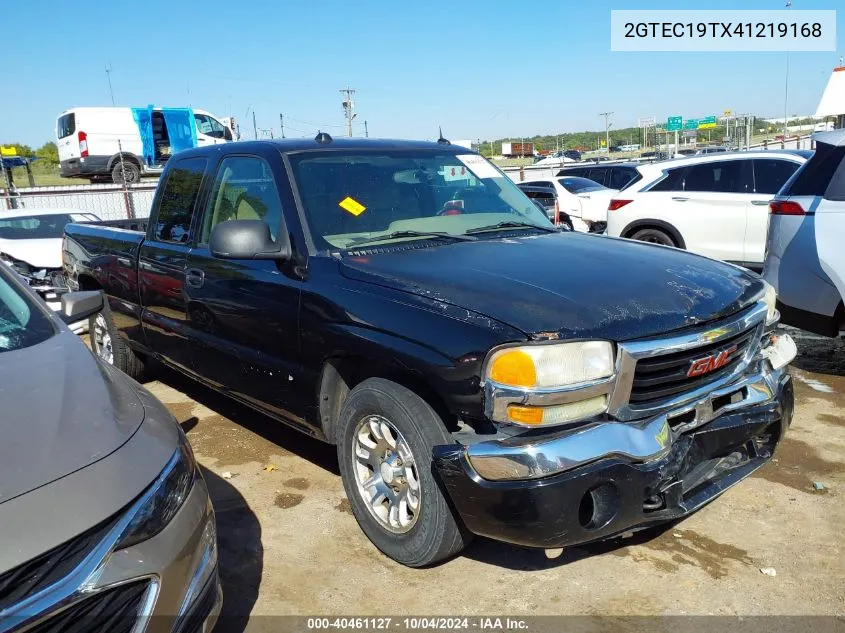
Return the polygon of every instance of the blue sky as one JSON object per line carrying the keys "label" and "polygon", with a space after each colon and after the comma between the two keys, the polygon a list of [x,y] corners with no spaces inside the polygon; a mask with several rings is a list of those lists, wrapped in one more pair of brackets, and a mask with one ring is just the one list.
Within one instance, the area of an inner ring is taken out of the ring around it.
{"label": "blue sky", "polygon": [[[56,115],[72,106],[111,104],[104,67],[110,63],[116,104],[190,106],[239,118],[242,133],[251,136],[253,110],[260,128],[279,128],[279,113],[284,113],[288,135],[312,135],[318,126],[329,132],[343,132],[340,87],[356,87],[357,133],[363,135],[363,120],[368,121],[370,136],[435,139],[440,124],[446,137],[483,139],[603,128],[599,112],[612,111],[614,128],[635,125],[638,117],[677,114],[690,117],[721,113],[725,109],[774,117],[783,116],[785,53],[626,53],[609,51],[610,9],[697,9],[684,0],[626,2],[550,0],[427,0],[423,2],[314,0],[310,2],[233,0],[121,2],[86,0],[71,10],[60,9],[53,0],[7,0],[0,11],[0,22],[16,25],[17,42],[25,41],[14,60],[8,54],[0,90],[0,140],[38,145],[53,138]],[[832,69],[844,53],[845,10],[837,14],[838,52],[790,54],[789,114],[813,113]],[[708,8],[782,9],[784,0],[708,1]],[[793,9],[845,9],[839,0],[794,0]]]}

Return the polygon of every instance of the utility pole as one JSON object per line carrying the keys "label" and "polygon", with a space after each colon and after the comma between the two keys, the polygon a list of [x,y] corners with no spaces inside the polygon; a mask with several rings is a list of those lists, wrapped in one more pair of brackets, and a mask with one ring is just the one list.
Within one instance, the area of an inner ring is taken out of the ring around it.
{"label": "utility pole", "polygon": [[615,113],[612,112],[604,112],[598,114],[605,117],[605,124],[606,148],[608,152],[610,147],[609,140],[609,116]]}
{"label": "utility pole", "polygon": [[[785,143],[788,131],[788,92],[789,70],[789,51],[787,48],[786,55],[785,86],[784,101],[784,114],[783,137]],[[792,0],[786,0],[785,6],[787,11],[791,8]]]}
{"label": "utility pole", "polygon": [[365,119],[364,123],[365,131],[365,137],[369,138],[368,137],[368,123]]}
{"label": "utility pole", "polygon": [[353,119],[357,116],[354,112],[354,103],[353,96],[356,91],[347,86],[347,87],[338,91],[346,95],[342,104],[344,113],[347,123],[348,136],[352,138],[353,134],[352,129]]}
{"label": "utility pole", "polygon": [[285,138],[284,129],[283,113],[282,115],[280,112],[280,134],[281,138]]}
{"label": "utility pole", "polygon": [[110,77],[110,73],[112,72],[112,68],[110,63],[106,68],[105,66],[105,71],[107,75],[108,82],[110,95],[112,104],[114,107],[115,103],[112,85]]}
{"label": "utility pole", "polygon": [[257,129],[255,112],[253,110],[253,119],[254,135],[254,139],[258,141]]}

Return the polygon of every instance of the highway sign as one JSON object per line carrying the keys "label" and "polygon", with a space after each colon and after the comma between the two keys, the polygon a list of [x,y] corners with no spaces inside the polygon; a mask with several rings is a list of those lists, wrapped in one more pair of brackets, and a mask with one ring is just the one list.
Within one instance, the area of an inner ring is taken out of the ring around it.
{"label": "highway sign", "polygon": [[698,123],[698,129],[710,129],[716,127],[716,116],[710,116],[700,119]]}
{"label": "highway sign", "polygon": [[694,130],[698,129],[699,121],[696,119],[689,119],[684,122],[684,129],[687,130]]}
{"label": "highway sign", "polygon": [[681,130],[682,126],[682,116],[671,116],[668,117],[666,129],[668,131],[677,131]]}

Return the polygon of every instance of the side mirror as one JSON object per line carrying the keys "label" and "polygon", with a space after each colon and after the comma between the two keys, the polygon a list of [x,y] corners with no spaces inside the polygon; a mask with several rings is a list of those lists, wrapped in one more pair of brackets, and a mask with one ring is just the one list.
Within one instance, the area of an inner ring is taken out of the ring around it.
{"label": "side mirror", "polygon": [[61,310],[59,315],[63,322],[67,324],[74,323],[87,318],[102,311],[104,306],[104,297],[102,291],[80,291],[64,293],[61,297]]}
{"label": "side mirror", "polygon": [[281,233],[277,241],[273,241],[268,225],[263,220],[232,220],[218,223],[212,230],[209,241],[209,248],[213,256],[223,259],[242,259],[287,260],[291,255],[291,247],[286,235]]}

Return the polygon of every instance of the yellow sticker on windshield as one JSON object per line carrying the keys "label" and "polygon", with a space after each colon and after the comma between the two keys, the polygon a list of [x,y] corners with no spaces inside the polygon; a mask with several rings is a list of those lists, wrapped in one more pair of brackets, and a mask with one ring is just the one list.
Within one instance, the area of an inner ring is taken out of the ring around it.
{"label": "yellow sticker on windshield", "polygon": [[339,203],[339,206],[354,216],[358,216],[365,211],[366,207],[357,201],[352,198],[347,196],[346,198]]}

